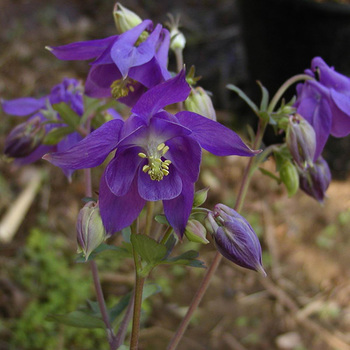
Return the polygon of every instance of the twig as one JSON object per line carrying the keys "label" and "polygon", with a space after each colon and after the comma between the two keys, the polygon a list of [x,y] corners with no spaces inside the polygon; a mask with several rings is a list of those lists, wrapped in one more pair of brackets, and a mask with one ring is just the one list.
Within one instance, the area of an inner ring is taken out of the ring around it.
{"label": "twig", "polygon": [[40,187],[41,182],[43,177],[43,173],[39,171],[34,171],[29,182],[26,187],[19,196],[13,203],[4,216],[0,224],[0,241],[3,243],[7,243],[11,241],[16,233],[32,203]]}

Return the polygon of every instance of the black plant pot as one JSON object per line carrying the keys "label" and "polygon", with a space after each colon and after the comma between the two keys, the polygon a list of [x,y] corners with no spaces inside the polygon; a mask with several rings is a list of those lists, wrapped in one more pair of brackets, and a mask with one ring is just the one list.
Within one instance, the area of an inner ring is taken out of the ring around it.
{"label": "black plant pot", "polygon": [[[342,74],[350,76],[350,5],[331,3],[319,3],[312,0],[238,0],[238,6],[240,13],[241,26],[250,83],[248,87],[252,94],[259,93],[255,86],[255,80],[260,80],[268,89],[272,95],[284,81],[293,75],[302,73],[305,69],[310,67],[311,59],[316,56],[321,56],[329,66],[333,66]],[[349,174],[350,166],[350,160],[348,156],[350,148],[350,136],[346,139],[333,139],[327,147],[325,154],[332,169],[333,176],[344,177]],[[292,97],[295,93],[295,89],[290,89],[288,97]],[[339,145],[343,148],[343,152],[339,153]]]}

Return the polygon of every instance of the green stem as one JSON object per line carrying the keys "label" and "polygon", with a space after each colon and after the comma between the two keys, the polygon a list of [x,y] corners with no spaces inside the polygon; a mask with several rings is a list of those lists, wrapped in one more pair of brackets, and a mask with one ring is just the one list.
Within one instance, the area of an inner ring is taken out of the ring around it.
{"label": "green stem", "polygon": [[147,206],[146,221],[145,231],[145,235],[149,236],[150,235],[153,219],[154,206],[155,202],[153,201],[148,201],[146,205]]}
{"label": "green stem", "polygon": [[272,112],[275,108],[278,102],[283,95],[290,86],[299,81],[309,80],[313,80],[315,79],[310,76],[305,74],[300,74],[292,77],[285,81],[275,94],[270,103],[268,107],[267,112]]}
{"label": "green stem", "polygon": [[[208,269],[195,295],[185,316],[179,326],[175,334],[168,345],[167,350],[175,350],[187,328],[192,316],[194,312],[197,308],[201,301],[208,287],[212,277],[215,273],[220,263],[222,258],[221,254],[217,252],[214,258],[212,263]],[[242,182],[238,194],[235,206],[235,210],[238,212],[241,211],[244,201],[247,190],[249,186],[252,174],[251,170],[253,166],[254,161],[254,157],[251,157],[246,167],[244,172]],[[263,135],[265,131],[267,124],[260,119],[257,132],[254,142],[253,149],[259,148],[262,141]]]}

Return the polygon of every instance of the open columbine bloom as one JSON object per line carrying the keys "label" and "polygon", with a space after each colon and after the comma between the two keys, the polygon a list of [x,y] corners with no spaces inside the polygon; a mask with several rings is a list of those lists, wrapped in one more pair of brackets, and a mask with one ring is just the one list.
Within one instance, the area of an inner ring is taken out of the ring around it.
{"label": "open columbine bloom", "polygon": [[91,64],[91,68],[86,81],[85,92],[88,96],[99,98],[113,96],[113,97],[132,107],[146,89],[156,85],[171,77],[167,69],[168,52],[170,43],[170,36],[168,31],[159,24],[154,27],[151,20],[145,20],[137,26],[120,35],[111,36],[104,39],[72,43],[64,46],[54,47],[47,47],[57,58],[64,60],[86,60],[95,59]]}
{"label": "open columbine bloom", "polygon": [[[17,126],[9,135],[5,142],[5,153],[11,157],[16,158],[16,163],[22,165],[31,163],[41,159],[43,155],[49,152],[60,151],[65,151],[83,138],[76,132],[71,133],[65,137],[56,145],[47,145],[40,143],[47,132],[56,127],[68,126],[60,121],[56,124],[52,123],[48,124],[47,113],[54,113],[53,118],[58,114],[52,110],[50,112],[51,105],[62,102],[66,103],[79,115],[83,115],[83,95],[82,90],[78,81],[74,79],[70,79],[66,78],[59,84],[53,87],[49,95],[43,97],[38,99],[29,97],[5,101],[2,101],[2,107],[5,113],[16,116],[30,116],[27,121]],[[69,177],[71,173],[70,169],[65,169],[65,174]],[[41,135],[39,140],[38,135]]]}
{"label": "open columbine bloom", "polygon": [[138,216],[146,201],[163,201],[165,215],[177,234],[182,237],[192,207],[194,195],[194,184],[198,178],[201,159],[201,147],[216,155],[223,156],[229,155],[252,156],[257,153],[246,146],[237,134],[220,124],[194,113],[185,111],[173,115],[163,109],[165,106],[185,100],[191,90],[185,79],[185,73],[183,70],[178,76],[152,88],[143,95],[131,111],[132,115],[124,122],[120,120],[113,120],[106,123],[68,151],[45,155],[45,159],[56,165],[64,168],[77,169],[99,166],[112,150],[116,150],[115,155],[106,168],[100,183],[99,200],[102,219],[108,232],[113,233],[130,225]]}
{"label": "open columbine bloom", "polygon": [[316,57],[312,60],[311,69],[306,70],[305,73],[315,78],[315,80],[309,80],[304,83],[297,86],[297,91],[298,97],[295,104],[298,113],[304,117],[312,125],[316,132],[317,144],[315,156],[314,160],[317,160],[320,155],[329,136],[342,137],[346,136],[350,134],[350,78],[347,77],[335,71],[333,67],[329,67],[320,57]]}

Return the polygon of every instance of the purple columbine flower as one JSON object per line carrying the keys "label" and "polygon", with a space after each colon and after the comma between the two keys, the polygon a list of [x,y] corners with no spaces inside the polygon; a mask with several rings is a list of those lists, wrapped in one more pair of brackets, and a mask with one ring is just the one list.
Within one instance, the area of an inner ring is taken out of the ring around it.
{"label": "purple columbine flower", "polygon": [[300,173],[300,187],[305,193],[314,198],[319,202],[323,204],[324,200],[326,191],[328,188],[331,181],[331,173],[327,162],[320,156],[314,164],[313,167],[310,167]]}
{"label": "purple columbine flower", "polygon": [[[49,112],[51,105],[61,102],[65,102],[79,115],[83,115],[83,94],[78,80],[65,78],[61,83],[53,87],[49,95],[43,97],[38,99],[29,97],[5,101],[2,101],[2,107],[5,113],[16,116],[30,116],[26,122],[21,124],[12,131],[5,142],[5,153],[16,158],[15,162],[20,165],[28,164],[41,159],[43,155],[50,152],[66,150],[82,139],[82,138],[76,131],[64,137],[57,145],[46,145],[41,143],[43,136],[35,144],[21,141],[22,143],[21,147],[32,147],[30,149],[13,152],[14,146],[14,140],[19,131],[23,132],[24,128],[28,131],[33,124],[39,130],[41,135],[42,128],[44,128],[44,134],[56,127],[67,126],[60,121],[58,124],[50,123],[43,124],[48,121],[45,114]],[[67,177],[71,177],[72,171],[66,168],[64,171]],[[38,136],[37,131],[34,136]],[[10,152],[6,152],[7,148]],[[57,114],[52,110],[53,113]]]}
{"label": "purple columbine flower", "polygon": [[86,95],[97,98],[113,96],[129,106],[133,106],[140,96],[144,93],[145,89],[156,85],[170,78],[171,76],[167,69],[168,53],[170,42],[170,36],[168,31],[159,24],[154,27],[151,20],[145,20],[137,26],[120,35],[116,35],[103,39],[72,43],[64,46],[54,47],[47,47],[57,58],[64,60],[85,60],[96,59],[91,63],[91,67],[86,81],[85,90]]}
{"label": "purple columbine flower", "polygon": [[311,69],[306,70],[305,73],[315,78],[315,80],[309,80],[304,83],[297,86],[297,99],[294,106],[297,108],[297,112],[303,116],[314,128],[316,133],[317,143],[316,151],[314,160],[318,159],[329,136],[342,137],[346,136],[350,134],[350,78],[347,77],[335,71],[333,67],[329,67],[320,57],[316,57],[312,60]]}
{"label": "purple columbine flower", "polygon": [[214,212],[209,213],[207,219],[207,228],[212,235],[216,246],[219,252],[226,258],[240,266],[246,268],[260,272],[264,275],[266,274],[262,266],[262,252],[259,240],[251,226],[245,218],[244,218],[233,209],[223,204],[217,204],[214,208]]}
{"label": "purple columbine flower", "polygon": [[99,166],[111,152],[116,150],[114,157],[107,166],[100,181],[99,200],[102,219],[108,233],[114,233],[130,225],[137,217],[147,201],[163,201],[165,215],[177,234],[182,237],[192,208],[194,193],[194,184],[198,178],[201,159],[201,147],[216,155],[223,156],[229,155],[252,156],[260,152],[249,149],[237,134],[219,123],[189,111],[183,111],[173,115],[163,109],[165,106],[185,100],[190,92],[190,88],[186,81],[184,70],[179,75],[152,88],[143,95],[132,109],[132,115],[124,122],[120,120],[109,121],[93,132],[78,144],[67,151],[47,155],[43,158],[62,168],[77,169]]}

